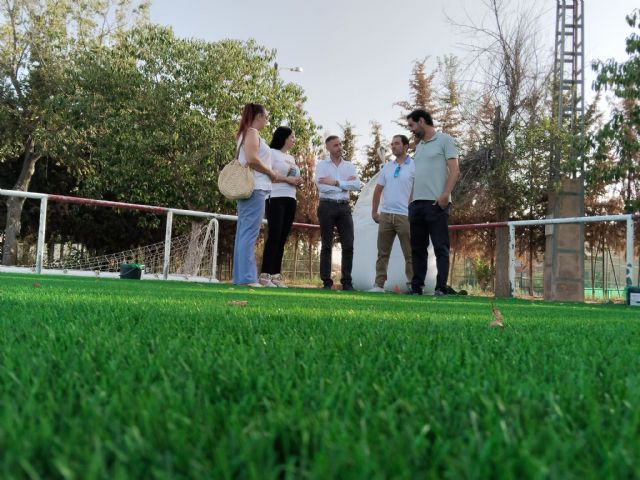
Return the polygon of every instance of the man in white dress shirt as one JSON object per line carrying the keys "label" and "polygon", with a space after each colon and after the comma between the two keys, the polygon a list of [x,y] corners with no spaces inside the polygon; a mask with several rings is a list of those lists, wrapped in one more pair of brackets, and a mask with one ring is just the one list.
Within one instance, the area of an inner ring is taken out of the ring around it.
{"label": "man in white dress shirt", "polygon": [[378,177],[372,200],[372,218],[379,225],[377,243],[378,255],[376,265],[376,272],[375,285],[369,292],[384,292],[384,285],[387,279],[387,268],[395,237],[398,236],[405,261],[405,274],[409,285],[413,277],[410,232],[410,227],[408,217],[408,207],[411,197],[415,175],[415,166],[412,159],[408,154],[409,140],[405,135],[397,135],[392,138],[391,148],[396,160],[384,165]]}
{"label": "man in white dress shirt", "polygon": [[331,289],[333,284],[331,277],[331,260],[333,243],[334,227],[337,229],[342,249],[341,282],[343,290],[353,290],[351,274],[352,270],[354,234],[353,223],[349,201],[349,191],[357,191],[362,187],[356,170],[352,163],[344,159],[341,140],[336,136],[329,136],[324,143],[329,154],[324,160],[316,162],[315,181],[319,191],[319,206],[317,211],[321,233],[320,273],[324,289]]}

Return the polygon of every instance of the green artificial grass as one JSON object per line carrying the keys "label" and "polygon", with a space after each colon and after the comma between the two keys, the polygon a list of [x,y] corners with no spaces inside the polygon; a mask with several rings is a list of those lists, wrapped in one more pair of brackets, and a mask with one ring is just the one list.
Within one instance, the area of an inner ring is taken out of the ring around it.
{"label": "green artificial grass", "polygon": [[[564,304],[501,299],[494,302],[504,316],[505,328],[491,328],[491,299],[466,297],[437,298],[295,289],[250,289],[225,285],[70,278],[1,274],[0,279],[0,478],[80,478],[258,478],[631,478],[640,475],[640,310],[620,305]],[[246,301],[247,305],[231,305],[230,301]]]}

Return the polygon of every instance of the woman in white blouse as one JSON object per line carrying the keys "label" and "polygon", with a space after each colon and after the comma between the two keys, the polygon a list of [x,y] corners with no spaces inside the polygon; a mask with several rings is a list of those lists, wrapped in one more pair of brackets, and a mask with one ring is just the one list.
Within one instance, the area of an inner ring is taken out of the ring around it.
{"label": "woman in white blouse", "polygon": [[286,287],[281,271],[284,249],[294,218],[296,210],[296,189],[302,182],[299,169],[289,151],[295,143],[295,135],[291,128],[284,126],[280,126],[274,131],[270,145],[272,168],[277,175],[265,207],[268,224],[268,234],[264,246],[262,266],[259,282],[266,286]]}
{"label": "woman in white blouse", "polygon": [[278,179],[277,174],[271,169],[271,150],[265,141],[259,136],[259,130],[265,127],[268,121],[268,115],[266,109],[262,105],[250,103],[244,107],[239,128],[236,137],[240,149],[239,160],[241,164],[250,166],[253,171],[254,181],[254,191],[249,199],[237,200],[237,209],[238,217],[234,249],[233,272],[233,283],[239,285],[246,285],[254,287],[264,286],[258,282],[255,249],[264,213],[266,199],[272,188],[272,182]]}

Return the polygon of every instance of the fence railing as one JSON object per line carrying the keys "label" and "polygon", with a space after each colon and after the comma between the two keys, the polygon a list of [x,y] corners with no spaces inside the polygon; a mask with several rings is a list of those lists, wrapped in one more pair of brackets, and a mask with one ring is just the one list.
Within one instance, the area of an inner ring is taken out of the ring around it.
{"label": "fence railing", "polygon": [[[36,250],[35,273],[42,273],[47,220],[47,209],[49,201],[62,203],[105,207],[110,208],[134,210],[143,212],[165,214],[166,218],[164,261],[162,279],[168,280],[171,249],[171,239],[174,216],[183,216],[209,219],[214,225],[212,265],[212,280],[217,281],[216,275],[217,265],[219,230],[219,220],[237,221],[238,216],[192,210],[178,209],[166,207],[92,199],[78,197],[0,189],[0,195],[4,196],[40,200],[40,210]],[[296,228],[318,228],[318,225],[295,223]]]}
{"label": "fence railing", "polygon": [[[163,270],[162,275],[163,280],[168,279],[171,250],[171,239],[174,216],[182,216],[209,219],[214,224],[211,280],[216,281],[219,231],[219,220],[237,221],[238,216],[199,211],[130,203],[91,199],[78,197],[0,189],[0,196],[4,196],[40,200],[40,206],[35,265],[35,273],[42,273],[47,220],[48,201],[120,209],[127,209],[166,215],[166,221]],[[458,225],[449,226],[450,230],[492,229],[503,228],[509,228],[509,290],[512,297],[515,292],[516,265],[515,244],[515,227],[542,225],[600,222],[622,221],[626,222],[626,261],[625,284],[632,285],[633,273],[633,258],[634,238],[633,225],[635,219],[640,218],[640,214],[626,214],[602,216],[562,218],[539,220],[528,220]],[[294,223],[294,227],[298,228],[319,229],[318,225],[298,223]]]}

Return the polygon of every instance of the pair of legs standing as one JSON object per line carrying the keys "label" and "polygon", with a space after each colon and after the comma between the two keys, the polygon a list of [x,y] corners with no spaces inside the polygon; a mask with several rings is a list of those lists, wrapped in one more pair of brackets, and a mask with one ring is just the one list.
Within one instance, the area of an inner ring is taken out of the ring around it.
{"label": "pair of legs standing", "polygon": [[436,259],[437,273],[435,291],[436,295],[446,295],[446,286],[449,270],[449,246],[448,221],[450,205],[443,209],[431,200],[416,200],[409,205],[409,215],[413,273],[411,284],[413,293],[422,293],[426,276],[428,255],[427,250],[430,239],[433,246]]}
{"label": "pair of legs standing", "polygon": [[283,255],[286,242],[295,216],[296,206],[296,199],[289,197],[273,197],[266,200],[266,205],[265,207],[268,226],[267,238],[264,245],[261,273],[269,280],[273,277],[277,282],[281,282],[281,272]]}
{"label": "pair of legs standing", "polygon": [[405,261],[405,271],[407,282],[411,282],[413,276],[409,221],[406,215],[386,213],[380,213],[377,242],[377,246],[378,254],[376,264],[376,275],[375,284],[379,289],[383,289],[387,278],[388,263],[396,235],[398,236]]}
{"label": "pair of legs standing", "polygon": [[351,212],[351,208],[347,201],[341,202],[334,202],[321,199],[319,205],[317,213],[320,225],[321,235],[320,275],[324,288],[331,288],[333,281],[331,278],[331,266],[334,228],[337,229],[342,250],[341,275],[342,273],[341,282],[344,290],[353,290],[351,274],[353,259],[353,249],[354,237],[353,222]]}
{"label": "pair of legs standing", "polygon": [[233,264],[233,273],[232,278],[234,284],[255,284],[258,282],[255,250],[257,240],[264,215],[265,205],[265,201],[268,191],[262,190],[254,190],[251,196],[247,199],[241,200],[237,200],[237,209],[238,217],[234,247]]}

